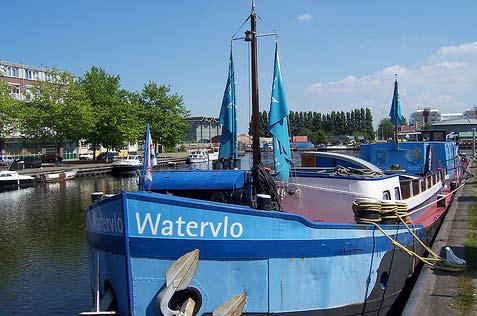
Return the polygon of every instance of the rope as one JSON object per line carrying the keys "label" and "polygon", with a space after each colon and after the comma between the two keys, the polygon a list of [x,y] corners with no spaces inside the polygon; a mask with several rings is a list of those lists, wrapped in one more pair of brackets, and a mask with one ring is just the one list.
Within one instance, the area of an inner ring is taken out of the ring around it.
{"label": "rope", "polygon": [[396,216],[415,240],[433,257],[429,258],[425,258],[421,256],[414,251],[409,249],[394,239],[381,228],[375,221],[364,218],[358,218],[361,223],[371,224],[378,228],[383,235],[390,240],[392,244],[400,249],[410,256],[415,258],[428,265],[435,269],[439,269],[452,272],[465,270],[465,266],[457,266],[453,265],[447,261],[447,259],[443,258],[438,255],[417,236],[413,230],[409,227],[404,219],[413,214],[441,200],[454,193],[466,184],[473,176],[467,179],[460,185],[458,187],[442,197],[407,214],[400,215],[397,211]]}
{"label": "rope", "polygon": [[[409,249],[394,239],[381,228],[379,224],[369,221],[367,223],[375,226],[384,236],[390,240],[392,244],[400,249],[410,256],[415,258],[428,265],[432,268],[455,272],[464,270],[466,266],[451,266],[439,265],[439,263],[446,264],[447,260],[443,258],[436,255],[430,248],[423,244],[421,240],[411,231],[407,225],[405,225],[407,229],[413,237],[417,239],[420,244],[424,246],[427,251],[430,251],[431,255],[437,256],[433,258],[426,258]],[[435,263],[431,262],[434,261]]]}
{"label": "rope", "polygon": [[361,169],[349,167],[344,167],[340,165],[337,165],[335,170],[335,174],[345,176],[349,175],[358,176],[363,176],[375,178],[382,176],[383,176],[383,173],[375,171],[368,169]]}
{"label": "rope", "polygon": [[[364,198],[369,196],[362,193],[346,191],[335,189],[321,187],[304,184],[296,183],[289,183],[298,187],[308,188],[322,191],[329,192],[340,193],[340,194],[356,196],[362,197]],[[285,185],[288,183],[278,181],[276,182]]]}
{"label": "rope", "polygon": [[277,33],[277,31],[271,26],[266,22],[265,21],[260,15],[256,14],[256,15],[265,25],[271,29],[273,33]]}
{"label": "rope", "polygon": [[251,15],[249,15],[245,20],[234,34],[232,37],[232,41],[234,39],[237,34],[242,28],[249,19],[250,19]]}
{"label": "rope", "polygon": [[255,195],[258,194],[266,194],[270,195],[272,204],[272,208],[277,210],[281,210],[280,200],[280,196],[278,192],[277,184],[269,173],[265,169],[263,163],[261,163],[252,167],[251,171],[253,179],[253,187]]}

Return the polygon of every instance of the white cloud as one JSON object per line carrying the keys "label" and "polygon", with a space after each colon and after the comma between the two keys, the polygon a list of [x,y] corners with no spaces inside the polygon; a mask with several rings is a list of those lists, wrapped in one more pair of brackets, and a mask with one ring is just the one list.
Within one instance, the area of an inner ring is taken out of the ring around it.
{"label": "white cloud", "polygon": [[317,111],[329,112],[331,108],[335,110],[348,110],[353,107],[362,106],[369,106],[372,110],[376,122],[387,115],[392,97],[394,74],[398,73],[399,86],[403,111],[407,116],[419,107],[427,106],[436,107],[442,112],[458,112],[477,103],[475,92],[477,88],[477,41],[454,46],[446,46],[439,49],[432,54],[421,65],[413,67],[407,67],[396,65],[384,68],[374,73],[358,77],[353,75],[349,75],[338,81],[311,83],[304,91],[304,103],[309,104]]}
{"label": "white cloud", "polygon": [[305,13],[300,15],[296,18],[299,20],[302,21],[307,21],[312,19],[312,15],[308,13]]}
{"label": "white cloud", "polygon": [[454,46],[445,46],[441,48],[431,55],[431,60],[448,59],[452,59],[457,58],[464,59],[468,57],[477,57],[477,41],[475,42],[465,43],[460,45]]}

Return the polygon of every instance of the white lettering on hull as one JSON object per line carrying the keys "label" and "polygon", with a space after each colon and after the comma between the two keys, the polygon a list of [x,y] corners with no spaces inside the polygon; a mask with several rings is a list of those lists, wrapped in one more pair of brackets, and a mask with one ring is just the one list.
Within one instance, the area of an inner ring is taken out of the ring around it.
{"label": "white lettering on hull", "polygon": [[243,226],[240,222],[235,222],[229,225],[229,220],[228,216],[225,216],[222,221],[217,222],[207,221],[206,222],[188,221],[184,220],[182,216],[179,216],[175,221],[171,220],[161,220],[162,214],[158,212],[155,217],[148,212],[144,215],[142,215],[138,212],[135,213],[138,234],[140,235],[149,234],[155,236],[159,235],[164,236],[191,237],[210,237],[217,238],[222,235],[225,239],[229,236],[233,238],[240,238],[243,234]]}
{"label": "white lettering on hull", "polygon": [[92,221],[91,225],[93,230],[106,233],[117,233],[122,234],[123,232],[123,223],[122,218],[118,217],[116,217],[116,213],[113,213],[113,217],[105,217],[93,213],[92,217]]}

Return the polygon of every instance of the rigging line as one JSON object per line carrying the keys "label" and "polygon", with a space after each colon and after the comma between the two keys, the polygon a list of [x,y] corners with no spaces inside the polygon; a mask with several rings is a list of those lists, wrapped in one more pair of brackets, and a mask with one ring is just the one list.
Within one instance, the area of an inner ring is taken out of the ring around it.
{"label": "rigging line", "polygon": [[266,26],[272,30],[272,32],[276,34],[276,37],[278,32],[271,26],[266,22],[265,21],[260,15],[256,14],[256,15]]}
{"label": "rigging line", "polygon": [[249,19],[250,19],[251,15],[251,13],[245,20],[234,34],[233,33],[232,40],[233,40],[237,34],[242,28]]}

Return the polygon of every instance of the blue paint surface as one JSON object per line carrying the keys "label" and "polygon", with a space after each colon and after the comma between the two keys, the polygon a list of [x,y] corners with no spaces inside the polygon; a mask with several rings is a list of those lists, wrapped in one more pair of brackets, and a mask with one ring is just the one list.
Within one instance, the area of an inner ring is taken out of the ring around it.
{"label": "blue paint surface", "polygon": [[[372,226],[310,222],[300,216],[273,211],[269,212],[258,211],[247,207],[206,202],[154,193],[123,193],[126,203],[122,206],[119,198],[95,204],[86,214],[88,241],[93,252],[101,250],[102,257],[101,268],[103,285],[106,280],[112,283],[121,303],[119,307],[120,315],[128,315],[127,298],[131,299],[134,315],[158,315],[156,297],[165,284],[165,273],[175,259],[187,252],[196,248],[200,250],[199,266],[191,285],[200,291],[203,300],[199,314],[212,311],[227,299],[244,291],[248,294],[245,312],[261,313],[325,309],[361,303],[368,295],[378,280],[377,271],[385,254],[393,250],[390,241]],[[411,235],[402,229],[397,236],[397,225],[384,226],[387,233],[406,245],[412,245]],[[118,234],[119,224],[114,227],[114,219],[120,218],[124,211],[126,215],[124,221],[130,224]],[[128,270],[125,262],[129,263],[130,276],[126,279]],[[422,227],[417,227],[418,235],[423,233]],[[129,255],[124,250],[124,244],[128,247]],[[201,233],[200,226],[207,222]],[[109,226],[97,225],[106,222]]]}
{"label": "blue paint surface", "polygon": [[383,143],[367,144],[361,145],[359,156],[360,158],[370,162],[385,171],[391,169],[392,164],[398,164],[400,168],[410,174],[418,175],[424,173],[424,168],[426,156],[426,146],[431,144],[432,155],[431,172],[436,171],[439,169],[446,169],[452,177],[458,164],[457,155],[457,145],[451,141],[425,141],[421,142],[403,142],[399,143],[399,149],[396,150],[395,143]]}
{"label": "blue paint surface", "polygon": [[151,190],[186,190],[190,189],[197,190],[199,187],[201,190],[224,189],[235,189],[244,187],[245,184],[251,182],[247,172],[242,170],[179,170],[177,171],[163,171],[153,174],[153,180]]}

